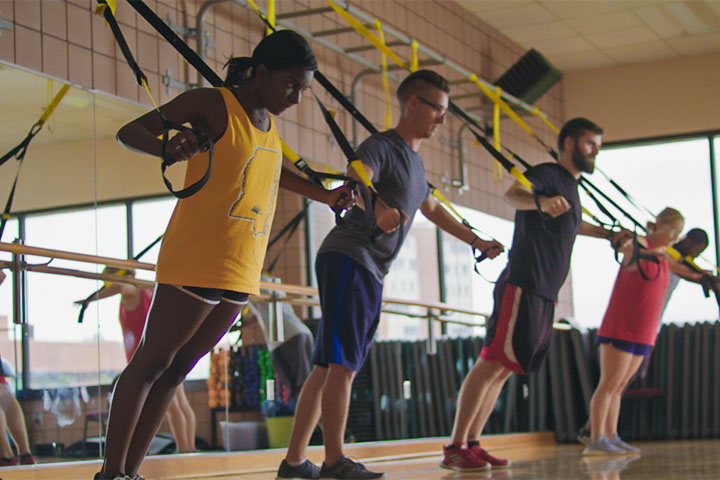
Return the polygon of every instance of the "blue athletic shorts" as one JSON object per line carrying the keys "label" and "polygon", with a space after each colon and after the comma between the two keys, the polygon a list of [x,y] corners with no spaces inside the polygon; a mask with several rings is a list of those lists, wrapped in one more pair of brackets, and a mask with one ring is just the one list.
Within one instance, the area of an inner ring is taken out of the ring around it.
{"label": "blue athletic shorts", "polygon": [[365,361],[379,323],[382,298],[382,284],[366,269],[344,254],[333,252],[318,254],[316,261],[316,271],[322,315],[318,330],[311,363],[325,368],[331,363],[340,364],[353,371],[358,371]]}
{"label": "blue athletic shorts", "polygon": [[622,351],[636,355],[646,356],[652,351],[652,346],[645,344],[611,338],[610,337],[596,336],[596,344],[606,344],[611,343],[616,348]]}

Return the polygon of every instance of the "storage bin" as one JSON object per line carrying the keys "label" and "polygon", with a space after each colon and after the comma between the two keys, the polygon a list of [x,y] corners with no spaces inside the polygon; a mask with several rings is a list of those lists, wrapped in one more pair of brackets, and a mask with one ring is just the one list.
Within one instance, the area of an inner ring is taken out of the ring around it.
{"label": "storage bin", "polygon": [[249,450],[265,448],[267,444],[265,426],[263,422],[254,421],[232,422],[220,421],[222,444],[225,450],[233,451],[242,450]]}

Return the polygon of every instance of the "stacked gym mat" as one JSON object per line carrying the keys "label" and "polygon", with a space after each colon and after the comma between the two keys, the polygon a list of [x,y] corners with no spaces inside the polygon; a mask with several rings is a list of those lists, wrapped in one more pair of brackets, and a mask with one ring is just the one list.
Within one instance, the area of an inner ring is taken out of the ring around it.
{"label": "stacked gym mat", "polygon": [[[438,340],[436,355],[427,355],[426,342],[376,342],[371,350],[368,361],[358,375],[354,387],[348,428],[361,441],[411,438],[450,435],[458,393],[462,381],[479,354],[482,344],[481,338]],[[718,437],[720,431],[720,322],[663,326],[644,376],[638,375],[625,394],[620,421],[620,432],[623,438],[637,440]],[[589,416],[589,403],[599,375],[595,330],[583,332],[576,329],[556,330],[548,359],[541,371],[525,376],[513,375],[505,386],[484,433],[555,430],[558,442],[573,442]]]}

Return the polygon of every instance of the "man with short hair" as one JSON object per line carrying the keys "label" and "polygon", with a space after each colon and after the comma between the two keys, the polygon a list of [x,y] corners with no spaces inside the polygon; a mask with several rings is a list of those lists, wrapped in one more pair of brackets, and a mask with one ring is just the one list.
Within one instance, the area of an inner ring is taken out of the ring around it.
{"label": "man with short hair", "polygon": [[581,173],[592,173],[604,130],[586,118],[574,118],[564,125],[558,137],[559,160],[531,167],[525,174],[534,187],[532,192],[517,181],[505,192],[505,200],[516,209],[514,237],[507,266],[497,281],[494,293],[494,309],[487,321],[484,346],[476,363],[464,380],[459,394],[451,444],[444,447],[444,458],[440,467],[460,471],[475,471],[509,466],[508,460],[494,457],[480,446],[480,435],[491,413],[504,384],[513,372],[521,374],[538,370],[548,354],[552,338],[554,309],[558,292],[568,274],[572,249],[577,233],[615,240],[627,232],[614,233],[581,220],[582,209],[578,194],[578,184]]}
{"label": "man with short hair", "polygon": [[[351,387],[354,376],[365,361],[380,319],[383,280],[407,233],[418,208],[429,219],[442,229],[494,258],[504,250],[498,242],[481,240],[449,214],[432,196],[427,183],[422,159],[418,152],[424,140],[430,138],[445,121],[449,99],[449,85],[443,77],[430,70],[420,70],[409,75],[398,88],[397,95],[401,108],[401,119],[394,129],[374,134],[360,145],[357,152],[379,195],[373,207],[377,225],[384,233],[374,236],[363,227],[365,214],[358,205],[345,215],[345,220],[328,234],[318,252],[316,266],[322,315],[313,356],[314,369],[304,384],[298,401],[289,449],[278,471],[277,478],[310,479],[314,478],[363,479],[383,478],[384,474],[369,471],[361,464],[343,456],[343,440],[349,407]],[[307,444],[322,413],[325,460],[320,470],[305,458]],[[350,167],[347,175],[360,180],[359,175]]]}
{"label": "man with short hair", "polygon": [[[673,248],[679,252],[683,258],[689,257],[694,260],[706,249],[709,243],[707,234],[703,229],[697,228],[693,228],[686,233],[686,235],[673,245]],[[694,270],[681,263],[670,262],[670,278],[663,305],[663,314],[667,306],[674,291],[682,279],[697,283],[701,281],[702,275]],[[711,286],[717,300],[717,290],[714,282]]]}

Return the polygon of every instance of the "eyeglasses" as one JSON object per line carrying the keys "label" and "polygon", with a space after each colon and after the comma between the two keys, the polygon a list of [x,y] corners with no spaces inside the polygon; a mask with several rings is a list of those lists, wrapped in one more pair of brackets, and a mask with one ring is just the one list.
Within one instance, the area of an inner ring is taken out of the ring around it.
{"label": "eyeglasses", "polygon": [[423,103],[431,107],[435,112],[437,116],[442,116],[447,112],[448,108],[431,102],[418,95],[415,96]]}

